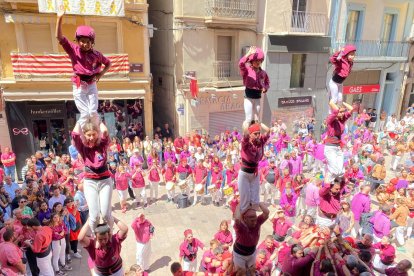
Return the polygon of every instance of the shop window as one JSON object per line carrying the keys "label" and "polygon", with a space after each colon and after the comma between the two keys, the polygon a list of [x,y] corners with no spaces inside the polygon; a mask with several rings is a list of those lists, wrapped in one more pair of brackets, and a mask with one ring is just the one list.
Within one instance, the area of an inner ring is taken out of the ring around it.
{"label": "shop window", "polygon": [[117,22],[106,22],[96,21],[92,21],[89,23],[94,29],[96,34],[95,45],[96,49],[103,53],[118,53],[120,50],[118,46],[118,27]]}
{"label": "shop window", "polygon": [[303,88],[304,85],[305,71],[306,54],[293,54],[292,56],[291,71],[290,84],[290,88]]}
{"label": "shop window", "polygon": [[26,48],[25,51],[32,53],[49,53],[53,52],[52,35],[51,28],[50,24],[22,24]]}

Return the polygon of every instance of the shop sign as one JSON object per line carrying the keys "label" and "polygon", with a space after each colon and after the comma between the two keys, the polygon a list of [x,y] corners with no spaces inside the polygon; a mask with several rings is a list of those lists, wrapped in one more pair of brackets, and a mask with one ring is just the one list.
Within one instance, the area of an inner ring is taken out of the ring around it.
{"label": "shop sign", "polygon": [[29,106],[28,109],[29,109],[28,112],[29,116],[34,117],[60,117],[64,116],[64,108],[63,108],[59,106],[55,107],[51,106]]}
{"label": "shop sign", "polygon": [[206,97],[202,97],[198,99],[198,102],[201,106],[208,105],[210,110],[215,109],[217,109],[212,107],[214,105],[217,107],[218,111],[228,111],[243,110],[243,98],[241,97],[235,98],[232,96],[228,95],[224,95],[222,96]]}
{"label": "shop sign", "polygon": [[130,70],[128,70],[132,73],[142,73],[143,71],[143,64],[139,63],[131,63],[130,66]]}
{"label": "shop sign", "polygon": [[302,106],[311,105],[312,103],[312,97],[310,96],[304,96],[302,97],[294,97],[282,98],[278,98],[278,107],[283,107]]}
{"label": "shop sign", "polygon": [[347,86],[343,86],[343,94],[357,94],[374,93],[378,93],[380,90],[380,85],[378,84],[374,84],[372,85],[359,85]]}

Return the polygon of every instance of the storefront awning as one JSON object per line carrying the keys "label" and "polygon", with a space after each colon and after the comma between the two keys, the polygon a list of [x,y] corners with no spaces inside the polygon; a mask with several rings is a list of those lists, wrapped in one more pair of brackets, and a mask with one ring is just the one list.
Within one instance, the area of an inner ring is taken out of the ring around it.
{"label": "storefront awning", "polygon": [[[3,97],[5,101],[52,101],[69,100],[73,100],[73,91],[3,91]],[[131,99],[141,99],[145,97],[146,90],[142,89],[136,90],[104,90],[99,91],[99,99],[106,100]]]}
{"label": "storefront awning", "polygon": [[[52,15],[40,14],[24,14],[6,13],[8,14],[4,14],[5,22],[8,23],[23,23],[34,24],[55,23],[56,21],[56,17]],[[76,23],[76,18],[72,16],[67,16],[67,19],[65,16],[65,24],[70,24],[75,25]]]}

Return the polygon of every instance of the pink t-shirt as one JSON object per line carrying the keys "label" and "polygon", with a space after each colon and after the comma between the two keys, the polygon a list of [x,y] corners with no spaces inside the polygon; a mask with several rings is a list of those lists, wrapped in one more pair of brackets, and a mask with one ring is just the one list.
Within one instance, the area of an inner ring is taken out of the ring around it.
{"label": "pink t-shirt", "polygon": [[128,183],[131,176],[130,177],[129,173],[125,172],[121,174],[118,171],[115,175],[115,179],[116,189],[121,191],[129,189],[128,188]]}
{"label": "pink t-shirt", "polygon": [[207,172],[206,168],[202,165],[201,166],[197,166],[194,168],[195,182],[196,184],[200,184],[207,174]]}
{"label": "pink t-shirt", "polygon": [[12,152],[8,152],[10,153],[3,153],[1,154],[1,158],[2,162],[5,167],[10,167],[15,165],[15,160],[10,162],[4,162],[3,160],[11,159],[12,158],[16,158],[15,154]]}
{"label": "pink t-shirt", "polygon": [[132,222],[131,227],[134,230],[136,241],[140,243],[146,243],[150,240],[151,236],[150,229],[152,226],[152,224],[147,220],[145,219],[142,223],[140,219],[141,218],[137,218]]}
{"label": "pink t-shirt", "polygon": [[222,244],[230,244],[230,246],[233,242],[233,237],[231,232],[230,231],[224,232],[225,231],[220,231],[215,234],[214,238],[220,242]]}
{"label": "pink t-shirt", "polygon": [[[132,179],[132,188],[141,188],[145,187],[145,180],[143,176],[141,171],[137,171],[139,172],[134,173]],[[135,177],[134,175],[135,173]]]}
{"label": "pink t-shirt", "polygon": [[149,171],[149,180],[153,182],[159,182],[160,180],[160,176],[159,171],[161,170],[159,166],[155,167],[152,167]]}
{"label": "pink t-shirt", "polygon": [[71,61],[74,73],[78,75],[85,75],[92,76],[97,74],[101,72],[102,64],[106,66],[110,65],[110,60],[101,53],[93,49],[89,51],[82,51],[79,45],[69,41],[65,36],[60,42],[60,43],[67,54],[68,54]]}
{"label": "pink t-shirt", "polygon": [[16,264],[20,261],[23,256],[23,254],[21,250],[14,244],[10,242],[2,242],[4,243],[0,243],[0,264],[1,262],[3,268],[9,268],[11,271],[16,273],[20,271],[13,266],[9,266],[8,263],[12,265]]}
{"label": "pink t-shirt", "polygon": [[222,180],[222,173],[221,171],[215,172],[217,171],[212,171],[211,174],[211,183],[215,185],[218,190],[221,186]]}
{"label": "pink t-shirt", "polygon": [[174,165],[170,166],[166,165],[164,171],[165,182],[166,181],[172,181],[175,175],[176,169]]}

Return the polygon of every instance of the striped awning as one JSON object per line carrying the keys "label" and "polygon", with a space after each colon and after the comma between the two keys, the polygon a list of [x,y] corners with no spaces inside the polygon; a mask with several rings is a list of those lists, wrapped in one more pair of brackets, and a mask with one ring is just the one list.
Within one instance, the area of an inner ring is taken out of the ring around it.
{"label": "striped awning", "polygon": [[[55,23],[56,21],[56,17],[54,16],[42,14],[13,14],[9,13],[4,15],[5,17],[5,22],[8,23],[19,23],[34,24]],[[66,17],[65,18],[65,24],[77,25],[76,24],[76,18],[74,17],[68,16]]]}

